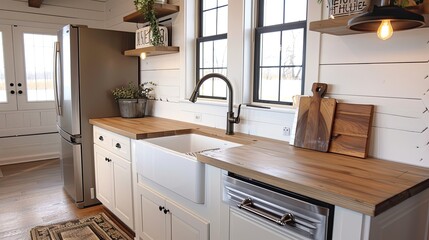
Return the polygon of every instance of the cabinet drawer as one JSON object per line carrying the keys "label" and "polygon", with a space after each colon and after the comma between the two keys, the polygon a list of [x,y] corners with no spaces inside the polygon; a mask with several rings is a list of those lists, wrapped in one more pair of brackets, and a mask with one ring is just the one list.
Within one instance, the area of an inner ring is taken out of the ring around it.
{"label": "cabinet drawer", "polygon": [[109,131],[98,127],[94,125],[93,131],[94,139],[94,143],[119,156],[122,157],[127,160],[130,161],[131,157],[130,149],[131,149],[130,143],[130,139],[129,138]]}
{"label": "cabinet drawer", "polygon": [[105,130],[94,126],[93,131],[93,139],[94,143],[108,150],[109,150],[111,146],[112,138],[111,133]]}

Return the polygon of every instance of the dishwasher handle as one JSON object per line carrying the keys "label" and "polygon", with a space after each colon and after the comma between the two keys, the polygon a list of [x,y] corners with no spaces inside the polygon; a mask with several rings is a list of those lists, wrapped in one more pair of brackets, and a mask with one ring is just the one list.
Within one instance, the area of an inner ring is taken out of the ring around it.
{"label": "dishwasher handle", "polygon": [[256,208],[251,198],[245,198],[239,205],[238,203],[238,208],[243,209],[257,215],[273,222],[279,225],[284,226],[287,224],[290,225],[294,225],[295,223],[295,218],[293,214],[291,213],[286,213],[279,218],[277,218],[273,217],[273,214],[267,213],[261,210]]}

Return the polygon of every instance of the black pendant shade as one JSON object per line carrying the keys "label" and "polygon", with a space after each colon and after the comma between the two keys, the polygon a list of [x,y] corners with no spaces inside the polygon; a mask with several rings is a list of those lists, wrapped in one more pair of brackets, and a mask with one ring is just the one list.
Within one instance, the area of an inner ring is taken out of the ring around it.
{"label": "black pendant shade", "polygon": [[348,27],[352,30],[370,32],[376,32],[379,27],[382,20],[390,20],[393,30],[396,31],[405,30],[420,27],[425,24],[425,20],[423,16],[419,14],[408,11],[400,7],[390,5],[386,6],[374,6],[373,11],[369,12],[363,14],[353,18],[348,21]]}

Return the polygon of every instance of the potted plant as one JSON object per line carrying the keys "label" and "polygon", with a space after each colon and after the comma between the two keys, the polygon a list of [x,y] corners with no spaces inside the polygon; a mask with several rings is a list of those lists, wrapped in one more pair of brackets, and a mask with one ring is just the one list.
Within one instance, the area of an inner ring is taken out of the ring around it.
{"label": "potted plant", "polygon": [[155,83],[151,82],[146,82],[139,85],[135,84],[131,82],[126,86],[125,86],[112,90],[112,94],[119,105],[120,113],[121,117],[128,118],[135,118],[144,117],[147,103],[147,100],[151,98],[150,94],[154,89]]}
{"label": "potted plant", "polygon": [[145,21],[149,22],[150,30],[151,34],[150,35],[150,43],[154,46],[159,46],[164,44],[164,39],[161,34],[158,23],[158,20],[155,13],[153,6],[155,3],[159,3],[163,4],[167,2],[166,0],[134,0],[134,4],[137,10],[141,12],[143,14]]}

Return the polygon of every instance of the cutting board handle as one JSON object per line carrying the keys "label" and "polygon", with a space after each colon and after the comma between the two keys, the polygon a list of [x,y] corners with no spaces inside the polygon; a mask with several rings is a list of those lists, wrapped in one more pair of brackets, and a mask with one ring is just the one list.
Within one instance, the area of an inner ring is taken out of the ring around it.
{"label": "cutting board handle", "polygon": [[312,88],[313,96],[317,98],[323,98],[325,95],[327,91],[328,85],[325,83],[313,83]]}

